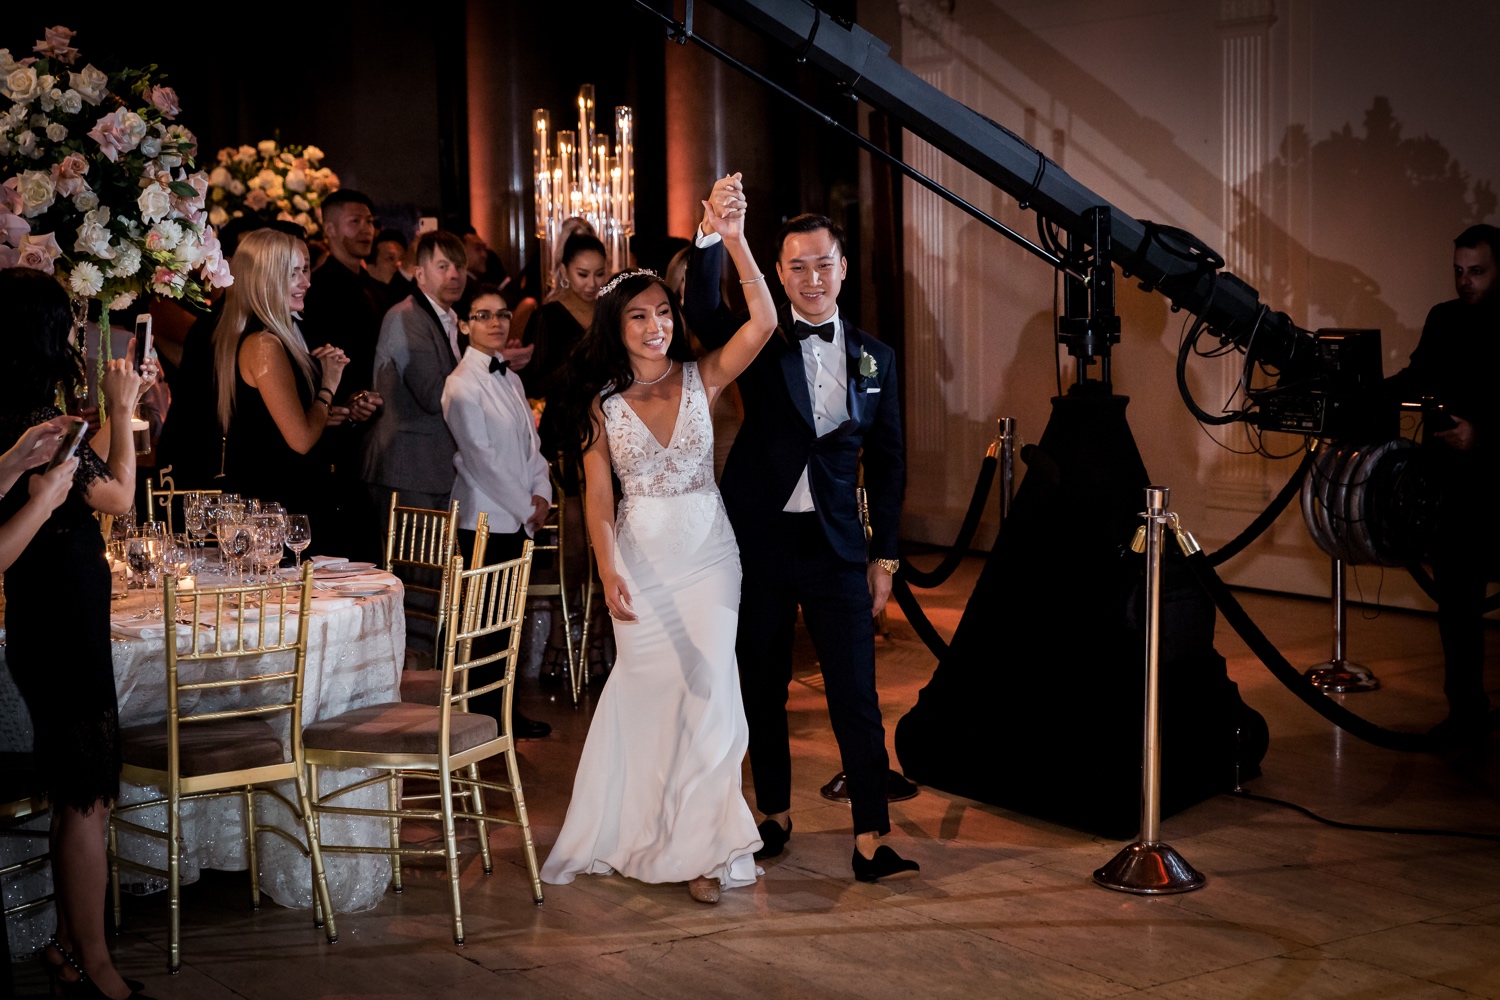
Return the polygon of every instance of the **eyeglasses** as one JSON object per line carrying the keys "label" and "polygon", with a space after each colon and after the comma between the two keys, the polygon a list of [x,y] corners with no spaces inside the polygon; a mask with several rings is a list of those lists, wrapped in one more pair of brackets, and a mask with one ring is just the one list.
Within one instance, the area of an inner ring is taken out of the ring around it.
{"label": "eyeglasses", "polygon": [[482,310],[471,314],[468,318],[470,322],[487,322],[493,319],[507,321],[511,319],[513,314],[509,309],[502,309],[497,311]]}

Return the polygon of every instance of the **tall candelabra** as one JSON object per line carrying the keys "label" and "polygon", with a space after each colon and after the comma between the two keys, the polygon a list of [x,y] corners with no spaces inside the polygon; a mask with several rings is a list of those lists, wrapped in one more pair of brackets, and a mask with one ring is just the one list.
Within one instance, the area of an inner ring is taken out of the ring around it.
{"label": "tall candelabra", "polygon": [[631,107],[615,107],[613,147],[609,137],[596,129],[594,87],[590,83],[581,86],[577,100],[577,130],[557,130],[553,145],[550,113],[545,109],[536,109],[533,126],[536,235],[540,241],[544,289],[550,290],[564,221],[575,216],[589,222],[606,248],[610,273],[629,266],[629,237],[634,234],[633,145],[633,116]]}

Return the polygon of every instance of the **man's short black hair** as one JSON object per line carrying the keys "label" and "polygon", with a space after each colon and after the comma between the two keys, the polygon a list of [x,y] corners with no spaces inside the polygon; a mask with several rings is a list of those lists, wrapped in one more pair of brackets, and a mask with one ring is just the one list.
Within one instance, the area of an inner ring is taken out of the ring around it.
{"label": "man's short black hair", "polygon": [[503,293],[499,287],[491,283],[470,281],[462,297],[456,305],[457,316],[462,320],[468,320],[470,310],[474,302],[485,296],[492,296],[502,299],[502,308],[509,308],[504,303]]}
{"label": "man's short black hair", "polygon": [[845,235],[843,230],[826,215],[811,213],[805,213],[788,219],[782,226],[777,236],[777,252],[776,257],[779,262],[786,238],[794,234],[810,233],[820,230],[827,230],[837,246],[839,255],[843,257],[845,250]]}
{"label": "man's short black hair", "polygon": [[1500,228],[1489,224],[1476,224],[1463,231],[1454,241],[1455,248],[1473,249],[1485,244],[1489,247],[1496,262],[1500,264]]}
{"label": "man's short black hair", "polygon": [[404,251],[408,245],[408,241],[404,233],[399,230],[392,228],[387,228],[380,231],[374,239],[372,247],[388,242],[399,244]]}
{"label": "man's short black hair", "polygon": [[369,209],[373,216],[375,212],[375,205],[371,198],[361,192],[350,189],[340,189],[331,193],[323,200],[321,208],[326,220],[330,211],[341,211],[346,206],[354,204],[362,205]]}

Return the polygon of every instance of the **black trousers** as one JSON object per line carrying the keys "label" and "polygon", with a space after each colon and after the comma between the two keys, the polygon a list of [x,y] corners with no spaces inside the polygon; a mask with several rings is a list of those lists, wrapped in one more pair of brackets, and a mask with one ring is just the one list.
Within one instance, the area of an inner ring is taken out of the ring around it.
{"label": "black trousers", "polygon": [[865,565],[845,561],[833,551],[814,514],[783,514],[783,529],[773,538],[740,538],[743,581],[736,651],[749,730],[749,752],[758,808],[768,815],[790,809],[791,767],[787,713],[796,612],[799,607],[821,665],[825,695],[850,794],[855,834],[890,831],[886,790],[889,763],[875,680],[872,604]]}
{"label": "black trousers", "polygon": [[1444,497],[1437,524],[1432,557],[1439,608],[1439,627],[1445,658],[1445,690],[1451,715],[1472,719],[1489,711],[1489,701],[1484,681],[1484,631],[1483,606],[1489,580],[1499,564],[1493,518],[1496,478],[1490,470],[1467,456],[1445,456],[1448,460],[1442,465]]}
{"label": "black trousers", "polygon": [[[520,557],[528,536],[523,528],[511,534],[489,534],[483,565],[490,566]],[[500,720],[503,710],[504,689],[500,689],[470,700],[469,711],[487,714]],[[505,630],[481,637],[474,642],[471,652],[473,658],[490,655],[503,649],[509,643],[509,631]],[[457,552],[464,557],[465,565],[469,569],[476,532],[460,528],[456,533]],[[476,668],[470,679],[471,688],[497,680],[501,667]]]}

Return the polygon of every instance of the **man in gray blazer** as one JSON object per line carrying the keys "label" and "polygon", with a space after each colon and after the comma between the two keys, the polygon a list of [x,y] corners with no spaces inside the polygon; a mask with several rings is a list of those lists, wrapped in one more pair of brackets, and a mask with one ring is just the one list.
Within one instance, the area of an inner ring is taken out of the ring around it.
{"label": "man in gray blazer", "polygon": [[462,240],[452,233],[437,231],[423,234],[417,244],[415,277],[418,290],[389,309],[383,320],[374,359],[374,387],[384,400],[384,407],[367,434],[362,474],[380,513],[388,509],[392,492],[399,494],[399,504],[445,511],[455,479],[455,444],[442,414],[442,390],[464,349],[454,307],[466,285],[466,253]]}

